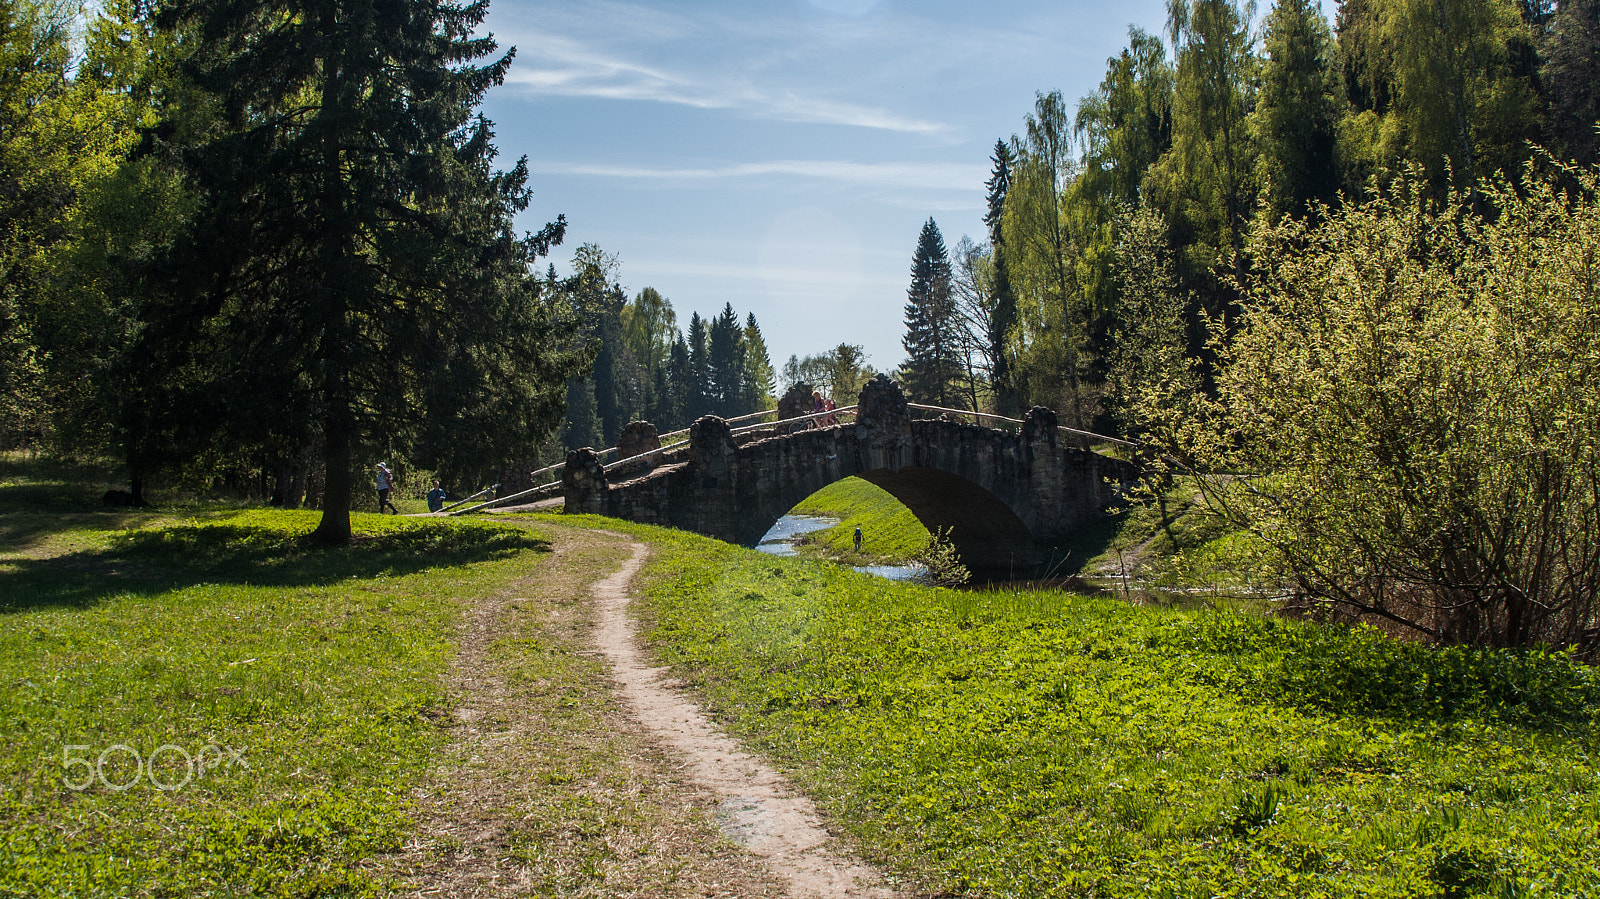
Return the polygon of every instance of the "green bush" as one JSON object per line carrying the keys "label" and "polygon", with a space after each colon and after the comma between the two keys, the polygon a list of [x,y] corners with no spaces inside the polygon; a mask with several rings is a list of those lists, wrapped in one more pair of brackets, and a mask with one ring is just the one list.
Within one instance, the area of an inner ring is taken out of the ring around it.
{"label": "green bush", "polygon": [[1568,169],[1547,176],[1530,169],[1516,188],[1500,181],[1435,208],[1418,182],[1404,178],[1372,200],[1257,228],[1248,247],[1254,263],[1243,313],[1232,331],[1215,322],[1216,396],[1180,389],[1145,397],[1140,414],[1159,457],[1199,473],[1212,509],[1273,547],[1302,602],[1439,641],[1502,646],[1545,645],[1600,652],[1600,553],[1600,391],[1600,295],[1592,269],[1600,246],[1600,172]]}

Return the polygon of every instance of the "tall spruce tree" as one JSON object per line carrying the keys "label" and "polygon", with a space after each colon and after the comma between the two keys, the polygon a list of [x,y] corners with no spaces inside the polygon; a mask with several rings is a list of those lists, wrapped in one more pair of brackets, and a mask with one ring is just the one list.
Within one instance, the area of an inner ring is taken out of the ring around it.
{"label": "tall spruce tree", "polygon": [[695,311],[691,316],[687,337],[688,363],[688,378],[684,388],[684,414],[689,422],[713,411],[711,398],[706,323]]}
{"label": "tall spruce tree", "polygon": [[707,352],[708,396],[712,413],[727,418],[742,414],[743,383],[745,367],[742,330],[739,320],[730,303],[726,303],[723,311],[712,319],[708,329]]}
{"label": "tall spruce tree", "polygon": [[693,381],[692,364],[687,342],[680,332],[670,349],[666,369],[665,388],[660,406],[660,418],[655,422],[661,432],[676,430],[688,424],[689,395]]}
{"label": "tall spruce tree", "polygon": [[935,221],[931,217],[922,228],[914,257],[905,313],[906,331],[902,341],[908,357],[902,368],[902,377],[911,399],[947,407],[955,394],[954,386],[961,373],[956,330],[960,326],[951,287],[951,266],[944,241]]}
{"label": "tall spruce tree", "polygon": [[1596,124],[1600,119],[1600,0],[1567,0],[1560,4],[1543,47],[1545,57],[1541,75],[1548,94],[1550,107],[1546,133],[1549,144],[1581,164],[1588,165],[1597,161],[1597,141]]}
{"label": "tall spruce tree", "polygon": [[1269,209],[1276,214],[1303,215],[1312,202],[1333,203],[1341,183],[1336,158],[1339,87],[1331,62],[1333,37],[1319,5],[1312,0],[1280,0],[1266,18],[1260,90],[1252,117],[1261,151],[1258,162]]}
{"label": "tall spruce tree", "polygon": [[[314,537],[329,543],[347,542],[356,466],[418,439],[446,454],[435,462],[483,466],[533,453],[560,420],[567,379],[582,365],[571,340],[572,325],[543,301],[531,264],[564,236],[561,218],[535,235],[517,235],[512,217],[529,203],[525,162],[497,173],[490,123],[474,112],[486,91],[503,80],[512,54],[479,64],[497,49],[492,37],[475,37],[488,5],[414,0],[174,0],[161,6],[156,20],[192,48],[183,68],[187,89],[172,91],[165,142],[198,199],[191,226],[150,273],[170,298],[161,342],[170,348],[224,347],[196,377],[223,389],[239,383],[238,371],[263,371],[282,393],[229,397],[223,408],[246,403],[267,410],[303,403],[310,409],[325,471],[322,518]],[[213,109],[203,129],[182,134],[190,102]],[[142,377],[158,381],[168,375],[160,365],[141,368]]]}
{"label": "tall spruce tree", "polygon": [[1021,403],[1011,370],[1007,344],[1008,337],[1017,320],[1017,302],[1009,271],[1009,254],[1005,245],[1003,223],[1006,198],[1010,186],[1013,157],[1010,146],[1003,140],[997,140],[992,158],[993,168],[988,182],[987,209],[984,220],[988,230],[992,256],[992,267],[989,309],[985,323],[986,356],[990,364],[991,387],[994,393],[995,411],[1001,415],[1014,416],[1020,412]]}
{"label": "tall spruce tree", "polygon": [[744,372],[742,380],[743,399],[742,406],[747,413],[770,408],[775,404],[776,374],[763,336],[753,312],[748,314],[743,331],[744,355]]}

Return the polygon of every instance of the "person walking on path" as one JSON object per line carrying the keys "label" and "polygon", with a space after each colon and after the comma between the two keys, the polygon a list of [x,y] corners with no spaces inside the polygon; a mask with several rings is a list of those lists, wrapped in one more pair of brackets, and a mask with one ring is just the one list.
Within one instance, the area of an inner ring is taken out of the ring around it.
{"label": "person walking on path", "polygon": [[447,496],[446,492],[442,487],[438,479],[432,480],[432,489],[428,492],[427,497],[428,506],[430,513],[436,513],[442,510]]}
{"label": "person walking on path", "polygon": [[380,462],[377,466],[375,482],[380,504],[379,509],[381,515],[386,508],[398,516],[400,510],[390,502],[390,495],[394,487],[394,478],[386,464]]}

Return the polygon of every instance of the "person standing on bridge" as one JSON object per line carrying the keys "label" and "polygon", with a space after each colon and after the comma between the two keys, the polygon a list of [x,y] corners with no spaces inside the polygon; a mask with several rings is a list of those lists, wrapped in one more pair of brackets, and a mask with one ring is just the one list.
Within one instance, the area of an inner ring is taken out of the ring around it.
{"label": "person standing on bridge", "polygon": [[430,513],[437,513],[442,510],[447,496],[446,492],[442,487],[439,479],[433,479],[432,484],[432,488],[426,496]]}

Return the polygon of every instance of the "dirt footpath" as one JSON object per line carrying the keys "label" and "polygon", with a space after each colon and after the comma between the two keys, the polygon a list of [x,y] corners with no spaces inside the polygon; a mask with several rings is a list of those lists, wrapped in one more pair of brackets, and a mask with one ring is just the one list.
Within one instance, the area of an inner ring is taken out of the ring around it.
{"label": "dirt footpath", "polygon": [[711,725],[691,696],[666,684],[663,668],[648,667],[629,609],[631,580],[647,558],[648,548],[643,543],[632,543],[630,558],[617,572],[593,585],[599,612],[596,638],[630,707],[645,730],[666,743],[670,751],[685,758],[694,783],[720,798],[722,832],[766,861],[771,870],[786,881],[790,897],[889,897],[895,894],[884,886],[881,874],[858,861],[836,853],[811,801],[794,790],[776,770],[741,750],[737,743]]}
{"label": "dirt footpath", "polygon": [[661,670],[648,667],[627,612],[630,583],[648,555],[647,547],[615,535],[539,522],[537,528],[554,536],[553,555],[511,590],[475,599],[462,619],[450,675],[457,713],[446,722],[454,736],[430,782],[415,795],[421,825],[418,837],[379,867],[410,885],[401,895],[465,897],[540,896],[606,897],[889,897],[878,872],[834,852],[809,800],[796,794],[777,774],[713,728],[687,694],[664,683]]}

